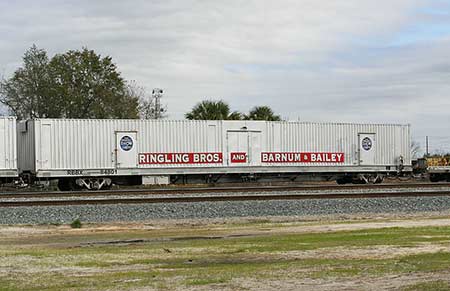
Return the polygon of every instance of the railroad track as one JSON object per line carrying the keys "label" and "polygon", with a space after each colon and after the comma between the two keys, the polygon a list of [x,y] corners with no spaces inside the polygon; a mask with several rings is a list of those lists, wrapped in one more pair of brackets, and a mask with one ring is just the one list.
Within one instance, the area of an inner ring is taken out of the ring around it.
{"label": "railroad track", "polygon": [[63,192],[59,191],[45,192],[0,192],[0,199],[7,198],[24,198],[77,197],[87,197],[110,196],[156,195],[187,194],[193,193],[197,194],[208,193],[223,193],[250,192],[301,191],[312,191],[355,190],[391,189],[432,188],[437,188],[450,187],[450,183],[406,183],[402,184],[348,185],[293,185],[271,186],[249,186],[217,187],[196,187],[186,188],[182,187],[176,188],[131,189],[106,190],[94,191],[71,191]]}
{"label": "railroad track", "polygon": [[118,204],[141,204],[164,203],[196,203],[203,202],[248,201],[286,200],[326,199],[358,199],[396,197],[423,197],[450,196],[450,189],[448,190],[414,191],[392,192],[382,192],[354,193],[350,192],[344,193],[306,194],[275,194],[237,195],[214,195],[184,196],[172,197],[174,196],[154,197],[122,198],[107,198],[89,199],[57,199],[47,200],[43,199],[35,200],[0,201],[0,207],[20,207],[43,206],[58,206],[81,205],[95,205]]}

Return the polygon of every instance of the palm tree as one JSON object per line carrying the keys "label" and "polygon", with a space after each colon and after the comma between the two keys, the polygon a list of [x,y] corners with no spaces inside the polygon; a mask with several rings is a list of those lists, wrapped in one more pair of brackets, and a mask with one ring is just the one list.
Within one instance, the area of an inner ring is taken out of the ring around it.
{"label": "palm tree", "polygon": [[215,101],[205,100],[195,105],[191,111],[185,114],[185,118],[191,120],[242,120],[242,114],[236,111],[231,112],[229,105],[221,100],[219,101]]}
{"label": "palm tree", "polygon": [[256,106],[251,110],[247,116],[245,116],[245,119],[250,120],[256,120],[275,121],[281,121],[281,117],[279,115],[275,115],[273,111],[270,107],[266,106]]}

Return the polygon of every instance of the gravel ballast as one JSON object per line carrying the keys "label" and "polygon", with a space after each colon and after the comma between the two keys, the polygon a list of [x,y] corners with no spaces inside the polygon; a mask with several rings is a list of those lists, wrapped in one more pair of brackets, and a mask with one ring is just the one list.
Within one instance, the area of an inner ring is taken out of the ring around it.
{"label": "gravel ballast", "polygon": [[76,206],[25,207],[0,208],[0,224],[50,224],[69,223],[77,218],[84,222],[121,222],[146,221],[158,219],[188,219],[246,217],[328,215],[375,214],[384,214],[427,212],[446,212],[450,210],[450,197],[396,197],[394,198],[339,199],[303,200],[217,202],[185,203],[135,204],[98,205]]}

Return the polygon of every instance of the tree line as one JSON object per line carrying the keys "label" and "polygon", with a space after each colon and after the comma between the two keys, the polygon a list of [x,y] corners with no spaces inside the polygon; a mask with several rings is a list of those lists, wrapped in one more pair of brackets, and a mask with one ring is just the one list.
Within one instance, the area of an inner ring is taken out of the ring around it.
{"label": "tree line", "polygon": [[248,114],[244,114],[240,112],[231,110],[228,104],[221,100],[219,101],[215,101],[205,100],[195,105],[193,109],[189,112],[185,114],[185,118],[191,120],[257,120],[276,121],[280,121],[281,117],[275,114],[271,108],[267,106],[257,106],[251,109]]}
{"label": "tree line", "polygon": [[[85,48],[78,50],[70,50],[61,54],[57,54],[50,58],[45,50],[34,45],[24,53],[22,66],[15,71],[10,78],[1,78],[0,83],[0,102],[6,105],[11,114],[16,116],[20,119],[35,118],[131,118],[154,118],[155,114],[154,105],[145,90],[135,82],[125,80],[110,56],[103,57],[92,50]],[[280,116],[276,115],[270,107],[264,106],[255,107],[247,114],[231,111],[229,105],[222,101],[205,100],[197,104],[185,115],[185,119],[220,120],[281,120]]]}
{"label": "tree line", "polygon": [[139,96],[134,95],[129,84],[123,78],[110,56],[103,57],[92,50],[85,48],[81,50],[72,50],[49,58],[46,51],[33,46],[25,52],[23,59],[23,66],[17,69],[9,79],[3,79],[0,83],[0,101],[7,106],[11,113],[21,119],[28,118],[137,118],[139,114]]}

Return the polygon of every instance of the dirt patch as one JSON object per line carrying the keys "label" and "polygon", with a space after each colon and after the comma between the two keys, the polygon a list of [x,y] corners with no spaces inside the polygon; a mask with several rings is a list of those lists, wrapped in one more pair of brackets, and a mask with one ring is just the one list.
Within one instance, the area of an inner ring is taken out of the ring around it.
{"label": "dirt patch", "polygon": [[450,252],[450,245],[437,245],[428,243],[424,243],[417,246],[408,247],[392,246],[387,245],[383,246],[379,245],[375,246],[360,248],[362,247],[345,247],[323,248],[315,250],[295,251],[283,252],[278,254],[280,258],[285,259],[390,259],[404,256],[422,254],[427,254],[441,252]]}
{"label": "dirt patch", "polygon": [[[0,226],[0,241],[7,240],[44,237],[93,235],[100,234],[131,233],[135,232],[138,237],[140,233],[146,236],[152,235],[169,239],[177,239],[181,229],[183,233],[181,239],[193,239],[189,234],[188,229],[196,233],[191,236],[199,239],[265,235],[276,233],[286,234],[291,233],[316,233],[386,228],[400,227],[402,228],[450,226],[450,217],[432,218],[423,217],[414,219],[377,217],[369,218],[364,219],[360,218],[351,221],[333,220],[334,221],[322,220],[316,221],[310,220],[286,219],[282,220],[278,218],[259,220],[248,219],[239,221],[238,226],[234,219],[220,221],[210,224],[206,221],[183,221],[161,221],[150,224],[146,223],[91,224],[89,224],[80,229],[73,229],[68,226]],[[204,231],[204,237],[197,234]]]}
{"label": "dirt patch", "polygon": [[302,232],[311,233],[329,232],[342,231],[350,231],[368,229],[393,228],[394,227],[408,228],[419,227],[429,227],[450,226],[450,218],[443,218],[439,219],[428,219],[406,220],[373,221],[357,223],[344,223],[321,225],[291,226],[287,226],[280,229],[283,232],[287,232],[304,233]]}
{"label": "dirt patch", "polygon": [[[434,274],[424,273],[401,275],[392,275],[380,277],[329,278],[327,279],[294,278],[285,278],[281,280],[272,279],[268,280],[254,279],[232,279],[228,284],[220,284],[203,286],[183,287],[175,290],[198,291],[208,291],[212,289],[225,291],[248,290],[270,291],[275,290],[309,290],[320,291],[353,290],[357,291],[366,290],[372,290],[376,291],[383,290],[398,290],[405,287],[419,283],[425,282],[442,281],[450,283],[450,272],[443,272]],[[143,288],[141,289],[132,289],[135,290],[154,290]]]}
{"label": "dirt patch", "polygon": [[[380,277],[365,277],[343,278],[313,279],[308,279],[294,278],[283,280],[234,280],[236,285],[240,285],[243,289],[267,291],[272,290],[316,290],[324,291],[347,290],[399,290],[400,288],[422,282],[428,282],[440,280],[450,282],[450,272],[443,272],[434,274],[424,273],[419,273],[404,275],[392,275]],[[226,288],[220,290],[236,290],[238,289]],[[208,290],[203,288],[199,289],[190,289],[193,290]]]}
{"label": "dirt patch", "polygon": [[[23,279],[43,272],[47,274],[68,273],[82,279],[87,276],[120,272],[130,272],[130,276],[117,279],[119,283],[135,284],[147,278],[132,275],[134,271],[140,272],[155,269],[163,273],[183,271],[187,259],[194,258],[194,262],[185,268],[192,272],[195,264],[200,263],[202,275],[207,266],[218,268],[235,260],[239,263],[290,262],[305,259],[367,260],[390,259],[411,255],[450,252],[449,236],[437,231],[438,236],[419,236],[425,238],[434,238],[433,242],[420,242],[409,245],[406,240],[404,245],[381,245],[368,245],[350,244],[346,247],[325,245],[321,248],[280,252],[291,248],[278,248],[254,253],[248,252],[245,245],[235,250],[245,250],[235,254],[233,248],[229,248],[230,239],[224,242],[224,248],[216,248],[208,242],[199,242],[194,240],[210,240],[257,236],[284,234],[319,233],[376,229],[396,227],[405,228],[450,226],[450,216],[436,218],[422,217],[413,220],[408,217],[360,217],[355,220],[318,220],[267,218],[263,220],[258,219],[210,221],[205,222],[188,220],[184,221],[166,221],[147,223],[91,224],[81,229],[72,229],[68,226],[0,226],[0,254],[5,254],[0,261],[0,277]],[[174,289],[185,290],[352,290],[398,289],[415,283],[440,280],[449,280],[450,272],[419,273],[425,269],[407,274],[399,272],[395,277],[390,271],[381,273],[377,276],[361,276],[361,271],[334,278],[308,278],[310,272],[320,271],[321,265],[307,267],[304,263],[283,269],[258,269],[258,272],[267,272],[262,278],[254,279],[245,274],[238,278],[225,279],[223,283],[205,283],[201,281],[195,287],[184,283],[184,278],[176,274],[163,282]],[[172,241],[171,249],[162,247],[150,248],[140,245],[156,241]],[[218,282],[223,274],[211,273]],[[72,245],[86,247],[73,252]],[[118,244],[124,252],[112,252]],[[191,243],[178,244],[182,240],[193,240]],[[209,277],[198,276],[207,282]],[[11,249],[18,249],[17,256]],[[146,287],[138,290],[153,290]],[[68,247],[69,251],[59,250]]]}

